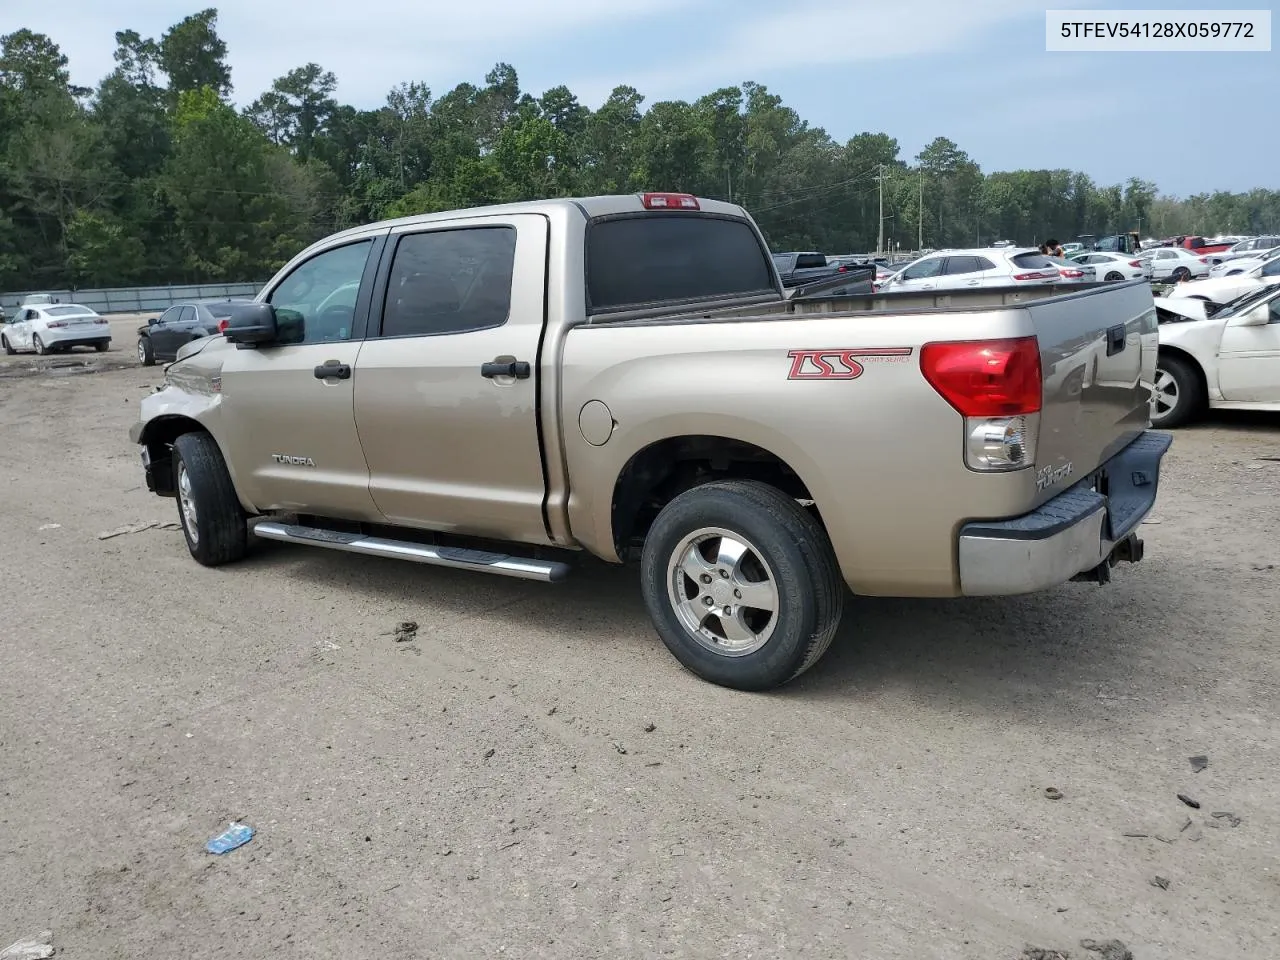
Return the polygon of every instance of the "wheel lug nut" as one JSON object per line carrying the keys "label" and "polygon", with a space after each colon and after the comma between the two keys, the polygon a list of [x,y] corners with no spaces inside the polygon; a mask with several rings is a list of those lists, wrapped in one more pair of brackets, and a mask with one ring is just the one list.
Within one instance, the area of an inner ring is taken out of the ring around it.
{"label": "wheel lug nut", "polygon": [[719,574],[721,578],[725,578],[727,579],[729,575],[727,570],[719,569]]}
{"label": "wheel lug nut", "polygon": [[730,606],[727,605],[723,607],[723,614],[727,616],[731,615],[732,611]]}
{"label": "wheel lug nut", "polygon": [[741,599],[742,597],[741,591],[734,589],[734,595],[735,599]]}
{"label": "wheel lug nut", "polygon": [[712,581],[712,577],[708,574],[703,574],[700,578],[701,582],[705,584],[710,584]]}
{"label": "wheel lug nut", "polygon": [[713,606],[714,602],[712,598],[708,596],[703,598],[704,605],[709,606],[707,607]]}

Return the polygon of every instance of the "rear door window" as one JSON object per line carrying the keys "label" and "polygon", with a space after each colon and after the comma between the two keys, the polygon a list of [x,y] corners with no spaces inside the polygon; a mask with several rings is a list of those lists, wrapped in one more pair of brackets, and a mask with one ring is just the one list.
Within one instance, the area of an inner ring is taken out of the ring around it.
{"label": "rear door window", "polygon": [[502,326],[509,316],[516,244],[516,229],[506,226],[438,230],[406,235],[399,240],[392,264],[381,331],[381,337],[428,336],[463,333]]}
{"label": "rear door window", "polygon": [[825,256],[821,254],[803,254],[797,257],[797,269],[810,269],[821,268],[827,266],[827,262]]}
{"label": "rear door window", "polygon": [[959,275],[979,273],[991,266],[984,258],[966,255],[948,258],[945,273],[949,275]]}
{"label": "rear door window", "polygon": [[679,213],[662,213],[597,219],[587,230],[586,261],[589,313],[640,307],[649,304],[705,300],[766,293],[776,290],[768,254],[748,222],[740,219]]}

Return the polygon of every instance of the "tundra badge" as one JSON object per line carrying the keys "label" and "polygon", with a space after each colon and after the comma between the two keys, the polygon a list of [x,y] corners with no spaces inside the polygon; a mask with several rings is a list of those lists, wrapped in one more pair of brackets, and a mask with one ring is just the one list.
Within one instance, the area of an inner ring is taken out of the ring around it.
{"label": "tundra badge", "polygon": [[301,457],[277,454],[271,454],[274,461],[280,464],[285,464],[303,466],[315,467],[315,463],[313,459],[308,457]]}

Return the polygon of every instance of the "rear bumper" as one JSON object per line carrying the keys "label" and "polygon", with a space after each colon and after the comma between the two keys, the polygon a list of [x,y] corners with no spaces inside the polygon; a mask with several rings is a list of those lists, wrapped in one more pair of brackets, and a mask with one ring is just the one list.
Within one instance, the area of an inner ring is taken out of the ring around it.
{"label": "rear bumper", "polygon": [[1110,566],[1120,559],[1137,562],[1143,553],[1134,532],[1156,501],[1161,460],[1173,441],[1171,435],[1148,430],[1087,478],[1028,514],[1009,520],[969,522],[960,529],[958,559],[962,595],[969,596],[994,596],[1030,593],[1058,585],[1083,574],[1105,583]]}
{"label": "rear bumper", "polygon": [[42,341],[48,346],[59,346],[93,345],[99,343],[110,343],[111,337],[110,327],[103,325],[95,325],[91,327],[85,327],[65,329],[48,329],[40,334]]}

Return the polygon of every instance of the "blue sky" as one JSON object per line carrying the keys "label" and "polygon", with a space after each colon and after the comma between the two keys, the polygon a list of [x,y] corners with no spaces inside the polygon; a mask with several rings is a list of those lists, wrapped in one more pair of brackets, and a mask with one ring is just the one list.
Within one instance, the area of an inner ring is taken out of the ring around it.
{"label": "blue sky", "polygon": [[633,84],[651,101],[694,98],[715,88],[751,80],[764,84],[809,121],[841,141],[861,131],[886,132],[898,140],[907,159],[935,136],[949,136],[986,170],[1061,167],[1083,170],[1104,184],[1140,175],[1176,196],[1217,189],[1280,188],[1280,131],[1268,106],[1255,110],[1256,93],[1280,80],[1279,53],[1048,53],[1045,49],[1045,9],[1206,9],[1224,2],[1068,0],[843,0],[488,0],[476,5],[447,0],[135,0],[115,13],[101,0],[4,0],[0,34],[25,26],[50,34],[70,57],[73,80],[89,86],[112,68],[113,32],[129,27],[151,36],[207,3],[218,5],[220,33],[228,44],[236,101],[246,104],[288,69],[312,60],[337,74],[340,99],[361,107],[377,106],[391,86],[403,80],[423,80],[439,95],[463,80],[478,83],[497,60],[515,65],[524,89],[535,94],[563,82],[593,107],[617,84]]}

